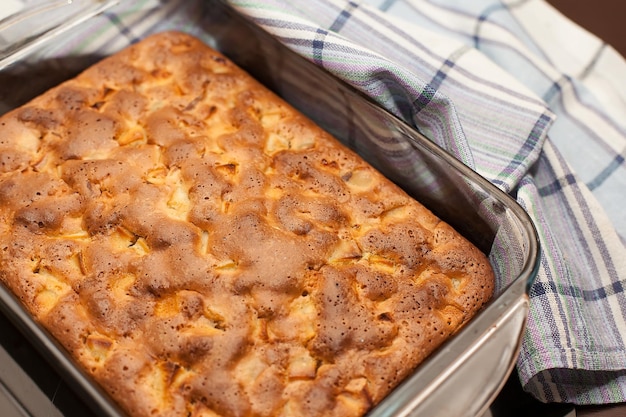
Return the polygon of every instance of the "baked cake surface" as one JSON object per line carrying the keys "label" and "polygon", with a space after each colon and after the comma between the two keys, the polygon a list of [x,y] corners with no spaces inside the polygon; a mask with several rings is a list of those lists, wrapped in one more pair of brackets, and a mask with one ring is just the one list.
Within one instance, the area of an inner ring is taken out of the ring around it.
{"label": "baked cake surface", "polygon": [[480,308],[493,293],[493,273],[484,254],[363,161],[215,51],[186,34],[169,32],[152,36],[96,64],[83,73],[0,118],[0,278],[35,316],[131,416],[358,416],[364,414]]}

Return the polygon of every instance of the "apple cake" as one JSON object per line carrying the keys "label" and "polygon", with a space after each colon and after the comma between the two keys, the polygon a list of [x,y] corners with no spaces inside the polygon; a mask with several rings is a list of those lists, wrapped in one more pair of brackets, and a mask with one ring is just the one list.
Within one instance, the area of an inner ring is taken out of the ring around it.
{"label": "apple cake", "polygon": [[361,416],[374,406],[436,348],[469,320],[493,296],[494,274],[486,256],[461,235],[352,152],[222,55],[192,36],[177,31],[155,34],[105,59],[0,118],[0,278],[36,320],[50,332],[90,376],[131,416]]}

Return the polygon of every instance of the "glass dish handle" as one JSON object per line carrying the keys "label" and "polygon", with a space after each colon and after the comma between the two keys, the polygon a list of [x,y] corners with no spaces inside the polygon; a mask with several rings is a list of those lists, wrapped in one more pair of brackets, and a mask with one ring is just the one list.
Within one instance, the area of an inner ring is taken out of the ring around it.
{"label": "glass dish handle", "polygon": [[25,5],[22,9],[0,21],[0,70],[1,70],[23,58],[50,40],[119,3],[121,0],[57,0],[51,1],[47,0]]}

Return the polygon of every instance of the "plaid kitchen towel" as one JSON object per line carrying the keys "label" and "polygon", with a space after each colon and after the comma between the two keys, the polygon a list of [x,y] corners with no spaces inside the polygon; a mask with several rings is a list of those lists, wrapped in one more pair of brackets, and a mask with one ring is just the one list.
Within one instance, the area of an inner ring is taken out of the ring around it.
{"label": "plaid kitchen towel", "polygon": [[[524,388],[542,401],[596,404],[626,401],[626,211],[620,209],[626,200],[622,192],[626,183],[625,153],[626,139],[626,62],[609,46],[566,19],[543,0],[298,0],[229,0],[232,4],[298,53],[358,88],[514,197],[527,210],[538,230],[542,248],[540,272],[531,290],[530,314],[517,367]],[[141,0],[125,2],[39,52],[33,59],[70,55],[112,53],[148,34],[167,29],[180,29],[202,37],[202,9],[211,5],[211,0]]]}

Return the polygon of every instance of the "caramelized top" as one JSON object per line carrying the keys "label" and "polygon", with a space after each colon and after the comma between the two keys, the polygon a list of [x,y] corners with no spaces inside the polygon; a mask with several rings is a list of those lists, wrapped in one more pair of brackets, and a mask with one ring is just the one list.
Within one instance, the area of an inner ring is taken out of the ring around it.
{"label": "caramelized top", "polygon": [[220,55],[197,40],[181,33],[163,33],[149,38],[105,60],[0,119],[0,277],[33,313],[130,415],[253,416],[362,416],[485,303],[493,289],[493,274],[483,254],[358,157]]}

